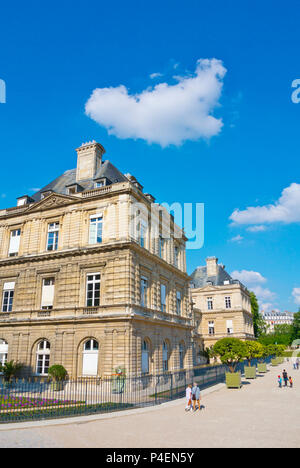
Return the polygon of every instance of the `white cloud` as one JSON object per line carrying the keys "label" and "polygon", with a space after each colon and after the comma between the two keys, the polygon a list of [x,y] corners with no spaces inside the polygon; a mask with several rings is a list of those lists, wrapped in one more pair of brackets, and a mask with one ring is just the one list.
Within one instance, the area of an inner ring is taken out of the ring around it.
{"label": "white cloud", "polygon": [[152,73],[151,75],[150,73],[150,78],[153,79],[162,77],[164,75],[161,73]]}
{"label": "white cloud", "polygon": [[212,115],[213,110],[218,106],[223,85],[223,81],[226,71],[221,61],[216,59],[202,59],[197,62],[195,74],[188,74],[177,78],[178,83],[170,85],[166,83],[161,83],[146,89],[138,94],[130,94],[127,88],[123,84],[117,87],[101,88],[95,89],[86,104],[85,109],[87,115],[107,129],[109,133],[121,138],[143,139],[150,143],[157,143],[164,147],[171,145],[180,145],[187,140],[208,139],[213,136],[219,134],[223,125],[222,120],[217,118]]}
{"label": "white cloud", "polygon": [[259,305],[260,305],[261,311],[266,312],[270,312],[275,309],[274,308],[272,303],[266,303],[260,302]]}
{"label": "white cloud", "polygon": [[262,287],[262,284],[266,283],[267,279],[262,275],[259,272],[244,270],[239,271],[237,270],[231,273],[232,278],[237,279],[247,286],[250,290],[254,292],[257,297],[259,305],[262,310],[267,311],[274,309],[274,305],[272,302],[276,297],[276,293],[270,291],[270,289]]}
{"label": "white cloud", "polygon": [[294,288],[292,292],[292,296],[293,294],[295,304],[300,305],[300,288]]}
{"label": "white cloud", "polygon": [[267,227],[262,225],[259,225],[255,226],[247,228],[247,231],[256,233],[257,232],[263,232],[267,230]]}
{"label": "white cloud", "polygon": [[233,224],[238,225],[252,224],[259,225],[282,222],[287,224],[289,223],[300,222],[300,184],[292,183],[290,186],[284,189],[278,201],[273,204],[255,207],[249,207],[245,210],[241,211],[237,208],[230,217],[233,222]]}
{"label": "white cloud", "polygon": [[262,276],[259,272],[243,270],[239,271],[236,270],[231,273],[232,278],[237,279],[246,285],[253,284],[259,284],[264,283],[268,280]]}
{"label": "white cloud", "polygon": [[244,238],[240,235],[238,235],[230,239],[231,242],[235,242],[240,243]]}
{"label": "white cloud", "polygon": [[251,289],[255,294],[258,297],[259,301],[274,300],[276,296],[276,294],[268,289],[269,288],[263,288],[259,285],[256,286],[251,288]]}

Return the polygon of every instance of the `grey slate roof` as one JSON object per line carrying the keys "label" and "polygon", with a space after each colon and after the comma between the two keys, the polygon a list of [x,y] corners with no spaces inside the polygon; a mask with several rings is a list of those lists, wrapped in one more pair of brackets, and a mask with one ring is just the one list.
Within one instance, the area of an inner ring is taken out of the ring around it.
{"label": "grey slate roof", "polygon": [[226,271],[223,266],[217,265],[218,272],[216,276],[207,276],[207,267],[205,266],[196,268],[191,276],[192,280],[191,279],[191,284],[193,288],[201,288],[209,285],[210,282],[214,286],[220,286],[224,285],[224,281],[228,281],[232,284],[235,283],[239,283],[239,281],[232,278]]}
{"label": "grey slate roof", "polygon": [[[102,178],[107,178],[107,184],[111,184],[121,182],[128,181],[127,177],[123,174],[108,160],[105,160],[101,165],[98,171],[93,179],[83,180],[79,181],[80,187],[84,190],[90,190],[94,188],[95,180]],[[73,184],[76,184],[76,169],[72,169],[66,171],[66,172],[44,187],[33,195],[30,197],[36,202],[40,201],[41,199],[42,192],[48,191],[52,191],[56,193],[63,194],[68,194],[68,189],[67,187]]]}

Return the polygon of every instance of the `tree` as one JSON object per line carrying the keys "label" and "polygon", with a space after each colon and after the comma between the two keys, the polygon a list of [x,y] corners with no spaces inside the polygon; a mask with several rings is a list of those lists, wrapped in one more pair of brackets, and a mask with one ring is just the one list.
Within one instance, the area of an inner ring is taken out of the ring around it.
{"label": "tree", "polygon": [[264,352],[264,348],[263,345],[255,341],[245,341],[246,349],[246,354],[245,356],[248,362],[248,365],[250,368],[251,364],[251,360],[254,359],[259,359],[263,356]]}
{"label": "tree", "polygon": [[259,305],[257,299],[257,298],[254,292],[250,292],[251,308],[253,319],[254,336],[257,338],[263,334],[266,333],[267,327],[266,323],[263,318],[263,317],[259,312]]}
{"label": "tree", "polygon": [[300,308],[298,312],[294,314],[294,320],[291,327],[292,328],[291,333],[291,341],[299,340],[300,338]]}
{"label": "tree", "polygon": [[247,350],[245,343],[240,340],[236,338],[223,338],[214,345],[213,350],[216,355],[220,357],[221,362],[229,368],[230,372],[234,373],[238,363],[243,361],[246,356]]}

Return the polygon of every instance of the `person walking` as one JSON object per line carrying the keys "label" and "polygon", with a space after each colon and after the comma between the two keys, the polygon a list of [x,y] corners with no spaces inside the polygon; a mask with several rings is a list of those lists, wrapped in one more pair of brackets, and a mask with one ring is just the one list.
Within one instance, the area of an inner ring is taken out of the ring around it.
{"label": "person walking", "polygon": [[200,401],[201,399],[201,394],[200,389],[195,381],[192,388],[192,394],[193,412],[197,411],[196,410],[196,402],[198,405],[199,412],[201,409]]}
{"label": "person walking", "polygon": [[278,375],[278,384],[279,388],[282,388],[282,379],[280,375]]}
{"label": "person walking", "polygon": [[293,388],[293,381],[291,375],[289,378],[290,388]]}
{"label": "person walking", "polygon": [[284,369],[282,374],[284,383],[285,385],[283,386],[287,387],[288,379],[288,375],[285,369]]}
{"label": "person walking", "polygon": [[297,370],[299,370],[299,360],[297,357],[296,366]]}
{"label": "person walking", "polygon": [[185,411],[190,411],[192,408],[192,386],[193,385],[189,384],[186,389],[186,404]]}

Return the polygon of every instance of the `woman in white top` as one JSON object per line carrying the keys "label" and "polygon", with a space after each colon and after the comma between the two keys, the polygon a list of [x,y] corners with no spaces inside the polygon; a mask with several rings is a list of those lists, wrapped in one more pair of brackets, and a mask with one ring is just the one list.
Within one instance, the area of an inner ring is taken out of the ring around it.
{"label": "woman in white top", "polygon": [[185,410],[188,411],[192,408],[192,386],[190,383],[186,389],[186,406]]}

